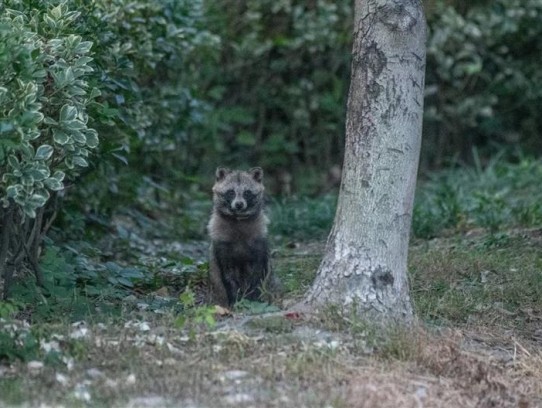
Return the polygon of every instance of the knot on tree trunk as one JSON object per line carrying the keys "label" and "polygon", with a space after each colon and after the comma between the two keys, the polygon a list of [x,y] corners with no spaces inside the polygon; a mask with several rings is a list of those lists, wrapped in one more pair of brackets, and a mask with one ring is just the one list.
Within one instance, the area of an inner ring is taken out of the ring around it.
{"label": "knot on tree trunk", "polygon": [[381,290],[388,286],[393,286],[394,280],[393,275],[391,271],[381,267],[379,267],[374,270],[372,274],[371,279],[373,285],[376,290]]}

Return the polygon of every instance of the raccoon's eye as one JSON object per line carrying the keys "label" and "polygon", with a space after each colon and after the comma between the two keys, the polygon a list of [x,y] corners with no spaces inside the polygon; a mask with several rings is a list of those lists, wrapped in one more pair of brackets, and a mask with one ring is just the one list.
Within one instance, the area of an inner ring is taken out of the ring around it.
{"label": "raccoon's eye", "polygon": [[251,191],[247,190],[243,192],[243,196],[246,201],[253,199],[255,196]]}
{"label": "raccoon's eye", "polygon": [[235,191],[232,189],[228,190],[223,194],[224,198],[229,201],[233,200],[235,197]]}

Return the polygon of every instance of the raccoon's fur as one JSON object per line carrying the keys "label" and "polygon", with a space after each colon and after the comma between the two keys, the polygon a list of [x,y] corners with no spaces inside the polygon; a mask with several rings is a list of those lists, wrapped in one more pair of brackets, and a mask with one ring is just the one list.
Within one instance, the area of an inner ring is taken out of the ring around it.
{"label": "raccoon's fur", "polygon": [[216,171],[216,181],[213,187],[213,211],[207,228],[211,239],[209,270],[211,303],[229,307],[242,297],[252,300],[260,300],[265,291],[266,283],[271,281],[271,270],[269,264],[269,253],[267,237],[267,229],[268,219],[264,213],[264,201],[263,170],[258,166],[246,172],[218,167]]}

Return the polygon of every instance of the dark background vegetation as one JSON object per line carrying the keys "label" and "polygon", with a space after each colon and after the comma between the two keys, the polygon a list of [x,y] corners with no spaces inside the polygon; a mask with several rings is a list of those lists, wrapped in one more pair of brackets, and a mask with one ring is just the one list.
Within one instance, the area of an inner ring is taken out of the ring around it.
{"label": "dark background vegetation", "polygon": [[[282,243],[303,239],[324,240],[333,218],[337,186],[336,170],[343,158],[345,105],[349,82],[353,3],[349,0],[255,0],[233,1],[164,0],[67,0],[63,2],[36,0],[6,0],[2,5],[0,60],[4,84],[0,96],[0,220],[2,228],[0,255],[8,271],[19,271],[13,289],[22,309],[35,302],[50,310],[35,282],[62,300],[82,288],[85,300],[69,301],[66,308],[78,305],[83,312],[108,296],[116,301],[134,292],[159,288],[164,282],[159,272],[172,266],[204,275],[204,256],[180,250],[172,265],[151,265],[129,254],[137,237],[128,226],[151,230],[150,239],[203,240],[209,208],[209,190],[217,164],[243,168],[263,166],[272,201],[273,238]],[[542,72],[541,68],[542,0],[450,1],[427,0],[425,4],[429,28],[427,56],[425,114],[419,190],[414,214],[413,235],[423,239],[480,227],[496,234],[504,228],[538,226],[542,218],[539,192],[542,115]],[[113,244],[106,234],[121,238]],[[186,282],[181,277],[176,284],[181,288]]]}

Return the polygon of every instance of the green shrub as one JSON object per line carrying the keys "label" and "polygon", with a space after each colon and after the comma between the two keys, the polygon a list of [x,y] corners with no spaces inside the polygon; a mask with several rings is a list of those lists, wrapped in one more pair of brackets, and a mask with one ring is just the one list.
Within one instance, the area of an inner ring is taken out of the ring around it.
{"label": "green shrub", "polygon": [[96,71],[92,82],[101,89],[100,105],[93,105],[92,117],[97,121],[96,128],[105,137],[101,144],[97,159],[80,186],[71,196],[70,206],[78,210],[91,211],[108,215],[117,207],[136,201],[141,189],[155,188],[157,194],[168,193],[167,187],[184,181],[191,168],[188,163],[198,162],[190,147],[199,133],[208,105],[198,97],[199,79],[202,62],[212,57],[219,39],[209,32],[203,12],[203,0],[170,0],[132,1],[128,0],[100,1],[69,0],[69,4],[83,12],[77,28],[81,34],[93,41],[94,61]]}
{"label": "green shrub", "polygon": [[93,59],[88,56],[92,43],[83,40],[80,36],[69,34],[69,27],[78,16],[78,12],[69,12],[65,6],[50,7],[46,12],[24,13],[8,9],[4,10],[0,23],[0,82],[4,85],[0,88],[1,136],[0,143],[0,171],[3,175],[0,184],[0,198],[4,209],[15,204],[29,217],[34,218],[38,209],[43,207],[50,196],[50,191],[62,190],[65,174],[76,175],[78,167],[87,167],[89,151],[98,145],[97,132],[88,126],[87,107],[100,92],[95,89],[89,89],[88,74],[94,70],[88,65]]}
{"label": "green shrub", "polygon": [[38,10],[21,7],[22,1],[4,2],[0,19],[0,126],[0,175],[0,220],[2,232],[0,236],[0,274],[4,279],[4,298],[8,295],[14,271],[26,263],[32,267],[39,284],[43,284],[43,277],[37,265],[39,246],[48,221],[44,216],[45,206],[51,196],[51,192],[62,190],[65,176],[72,178],[78,174],[80,168],[88,166],[88,158],[90,151],[98,146],[98,136],[96,130],[88,126],[88,107],[100,92],[89,85],[88,79],[93,70],[89,54],[92,44],[72,32],[74,23],[80,13],[70,10],[64,5],[48,6]]}
{"label": "green shrub", "polygon": [[209,112],[205,129],[190,147],[202,168],[210,172],[218,163],[234,166],[248,166],[256,163],[270,170],[269,175],[282,167],[291,172],[297,170],[297,164],[315,166],[324,171],[340,160],[343,144],[346,93],[348,85],[351,42],[352,6],[349,0],[333,1],[250,0],[241,2],[229,2],[227,8],[223,2],[206,2],[206,12],[215,32],[222,38],[218,61],[210,60],[203,67],[203,91],[212,98],[213,109]]}
{"label": "green shrub", "polygon": [[[50,193],[64,189],[65,178],[78,187],[69,193],[86,209],[107,207],[107,194],[127,190],[124,196],[131,200],[141,181],[153,179],[141,177],[142,172],[158,178],[172,175],[176,167],[192,126],[201,121],[204,105],[192,95],[198,73],[196,50],[205,58],[205,48],[213,45],[217,39],[202,28],[202,1],[177,1],[82,1],[8,0],[0,6],[0,175],[0,277],[4,278],[4,296],[8,296],[14,272],[27,268],[32,269],[40,286],[45,283],[38,261],[40,242],[57,213],[59,200]],[[127,163],[128,158],[139,164],[134,171],[122,172],[109,158]],[[83,167],[87,170],[84,184],[74,182]],[[102,135],[99,153],[91,158],[90,151],[98,147],[98,132]],[[117,197],[111,206],[123,204]]]}
{"label": "green shrub", "polygon": [[531,151],[541,151],[540,133],[542,129],[542,120],[537,110],[542,102],[542,76],[539,59],[542,49],[539,39],[542,34],[542,0],[499,0],[476,6],[470,6],[462,15],[453,7],[437,1],[434,10],[429,17],[429,31],[427,54],[425,125],[425,136],[422,160],[425,164],[437,165],[459,152],[462,159],[469,159],[473,145],[493,153],[496,146],[519,146]]}
{"label": "green shrub", "polygon": [[272,234],[279,235],[291,240],[294,239],[311,239],[309,240],[324,239],[329,234],[335,214],[337,196],[334,194],[328,194],[319,198],[297,197],[273,201],[270,207],[271,219],[272,221],[270,226]]}

